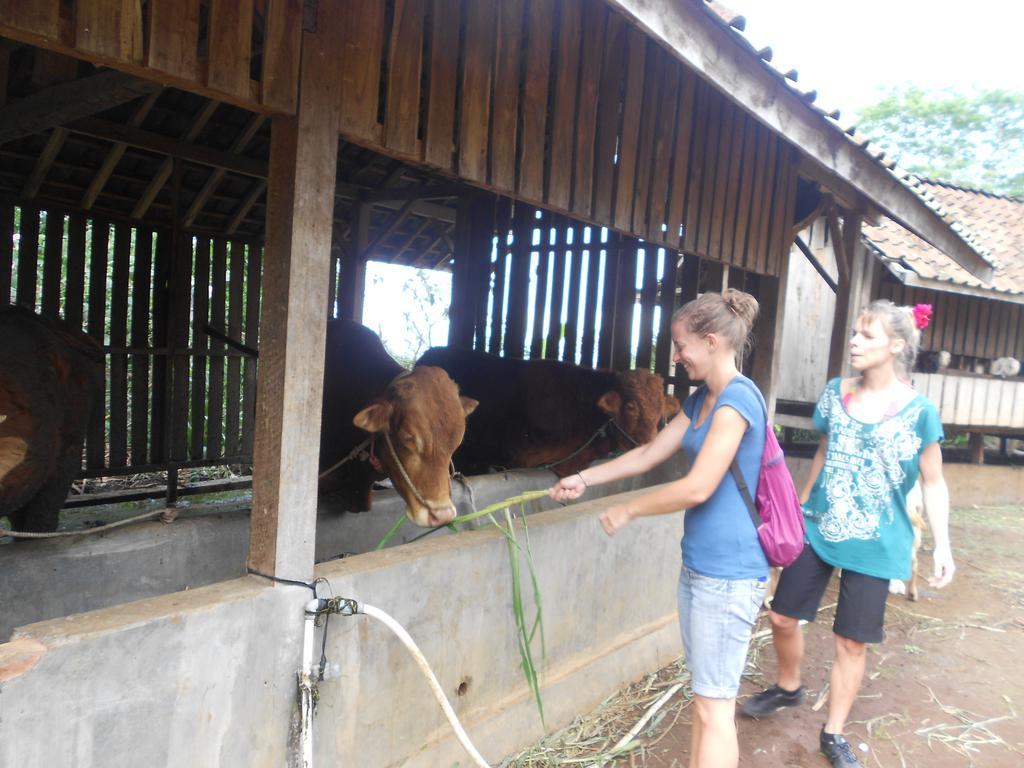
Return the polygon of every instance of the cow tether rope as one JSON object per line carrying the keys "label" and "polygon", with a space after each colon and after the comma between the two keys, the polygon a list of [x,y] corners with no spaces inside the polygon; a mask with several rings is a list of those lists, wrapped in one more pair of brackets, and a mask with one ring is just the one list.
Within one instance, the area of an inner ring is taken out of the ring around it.
{"label": "cow tether rope", "polygon": [[326,476],[334,471],[344,464],[354,459],[359,458],[364,460],[368,454],[366,449],[370,443],[371,438],[368,438],[359,444],[348,454],[329,468],[319,473],[318,479],[322,479]]}
{"label": "cow tether rope", "polygon": [[571,459],[578,455],[596,440],[599,436],[607,436],[607,429],[609,425],[612,425],[636,447],[640,444],[612,418],[609,418],[585,443],[568,455],[556,461],[541,465],[536,468],[543,469],[550,469]]}
{"label": "cow tether rope", "polygon": [[70,531],[48,532],[22,532],[10,530],[0,527],[0,537],[25,538],[52,538],[89,535],[105,531],[125,525],[157,517],[166,524],[174,522],[178,515],[178,510],[171,508],[165,508],[93,528]]}

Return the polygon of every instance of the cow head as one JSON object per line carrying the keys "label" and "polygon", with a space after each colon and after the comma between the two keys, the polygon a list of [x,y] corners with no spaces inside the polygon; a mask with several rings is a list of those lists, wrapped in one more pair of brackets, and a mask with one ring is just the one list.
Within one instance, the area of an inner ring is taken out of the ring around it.
{"label": "cow head", "polygon": [[[602,395],[596,405],[638,444],[650,442],[656,436],[660,422],[673,416],[681,409],[677,398],[665,393],[662,377],[644,369],[616,373],[617,386]],[[627,450],[634,445],[619,431],[614,430],[619,450]]]}
{"label": "cow head", "polygon": [[435,527],[449,523],[457,514],[451,496],[449,469],[452,456],[464,437],[466,417],[479,405],[477,401],[459,395],[457,386],[441,368],[424,366],[402,375],[391,383],[383,396],[366,407],[353,418],[354,425],[374,435],[377,455],[399,494],[407,504],[406,515],[411,522],[422,527]]}

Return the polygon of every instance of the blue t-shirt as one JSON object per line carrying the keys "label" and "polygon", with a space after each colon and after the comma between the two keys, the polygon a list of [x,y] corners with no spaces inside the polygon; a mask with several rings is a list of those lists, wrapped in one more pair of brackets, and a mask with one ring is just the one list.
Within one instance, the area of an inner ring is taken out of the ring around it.
{"label": "blue t-shirt", "polygon": [[[710,577],[725,579],[765,578],[769,567],[750,516],[731,471],[727,471],[718,487],[708,500],[686,511],[684,519],[684,534],[681,545],[684,565],[691,570]],[[706,385],[701,385],[684,403],[683,410],[691,420],[681,445],[692,467],[709,432],[716,411],[723,406],[733,407],[748,423],[737,453],[739,467],[751,493],[755,498],[765,440],[766,420],[762,397],[751,380],[739,374],[729,382],[701,426],[695,426],[695,418],[699,415],[708,391]]]}
{"label": "blue t-shirt", "polygon": [[920,454],[928,446],[943,439],[942,424],[934,403],[918,394],[897,413],[877,423],[864,423],[850,416],[841,400],[840,378],[830,380],[818,402],[813,417],[815,429],[828,437],[825,461],[804,508],[807,540],[821,559],[832,565],[882,579],[906,579],[910,577],[913,531],[906,509],[906,496],[918,479]]}

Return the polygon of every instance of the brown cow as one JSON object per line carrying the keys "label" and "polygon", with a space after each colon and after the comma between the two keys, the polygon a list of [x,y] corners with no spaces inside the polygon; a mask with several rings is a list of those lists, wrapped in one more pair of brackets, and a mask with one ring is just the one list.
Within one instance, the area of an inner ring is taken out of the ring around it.
{"label": "brown cow", "polygon": [[101,408],[104,375],[102,350],[96,342],[81,332],[40,317],[21,307],[2,307],[0,311],[0,478],[0,515],[9,516],[14,531],[47,532],[57,529],[60,512],[73,479],[80,469],[83,443],[90,416],[94,408]]}
{"label": "brown cow", "polygon": [[[477,401],[459,395],[459,389],[443,370],[429,367],[407,372],[387,354],[378,336],[365,327],[350,320],[341,319],[329,321],[327,331],[320,461],[322,492],[337,491],[353,510],[369,510],[372,480],[386,473],[407,505],[406,514],[411,522],[424,528],[447,524],[457,514],[451,498],[449,469],[453,453],[464,437],[467,416],[474,411]],[[366,459],[356,458],[330,469],[365,441],[369,432],[372,440]]]}
{"label": "brown cow", "polygon": [[548,465],[559,476],[571,475],[602,456],[653,440],[661,420],[679,412],[679,401],[665,394],[662,377],[643,370],[620,372],[599,371],[550,360],[519,360],[452,348],[432,348],[416,363],[445,369],[466,395],[479,399],[480,405],[469,425],[465,441],[454,456],[457,467],[464,472],[486,472],[492,467],[535,467]]}

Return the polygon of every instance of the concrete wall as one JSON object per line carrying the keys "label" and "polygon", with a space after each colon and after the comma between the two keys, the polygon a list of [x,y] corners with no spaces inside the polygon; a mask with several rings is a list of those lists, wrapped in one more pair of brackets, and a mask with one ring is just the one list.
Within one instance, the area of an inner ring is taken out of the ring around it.
{"label": "concrete wall", "polygon": [[[249,539],[248,499],[244,496],[236,503],[197,504],[183,499],[180,518],[171,525],[155,522],[137,524],[90,536],[0,544],[0,640],[5,640],[21,625],[211,584],[244,575]],[[375,492],[372,510],[361,514],[336,510],[330,497],[321,500],[317,524],[316,562],[372,550],[403,513],[404,505],[392,490]],[[550,487],[556,476],[543,470],[525,470],[468,478],[477,509],[528,490]],[[681,461],[674,461],[641,478],[589,490],[589,499],[666,481],[683,473]],[[391,546],[404,543],[425,532],[407,521],[391,541]],[[460,513],[471,511],[467,488],[457,483],[453,491]],[[530,513],[558,506],[545,499],[527,505]],[[83,520],[109,519],[94,510],[74,513]],[[124,517],[140,513],[138,508],[118,512]],[[443,528],[431,537],[450,534]]]}
{"label": "concrete wall", "polygon": [[[300,587],[272,586],[253,576],[23,627],[0,651],[0,765],[21,766],[280,766],[287,761],[290,722],[294,714],[302,609],[310,594]],[[595,518],[608,500],[597,500],[531,516],[529,531],[544,604],[547,653],[542,676],[548,728],[555,728],[599,704],[609,693],[672,660],[680,651],[674,601],[682,523],[680,513],[642,521],[608,539]],[[541,736],[540,723],[521,673],[512,617],[508,556],[505,541],[496,530],[481,529],[322,564],[316,574],[329,580],[334,593],[365,600],[393,614],[417,639],[475,742],[492,762]],[[365,615],[329,621],[328,658],[342,666],[341,678],[321,682],[319,712],[315,727],[317,764],[340,766],[447,766],[464,759],[425,683],[395,639]],[[460,683],[466,683],[465,695],[455,695]]]}

